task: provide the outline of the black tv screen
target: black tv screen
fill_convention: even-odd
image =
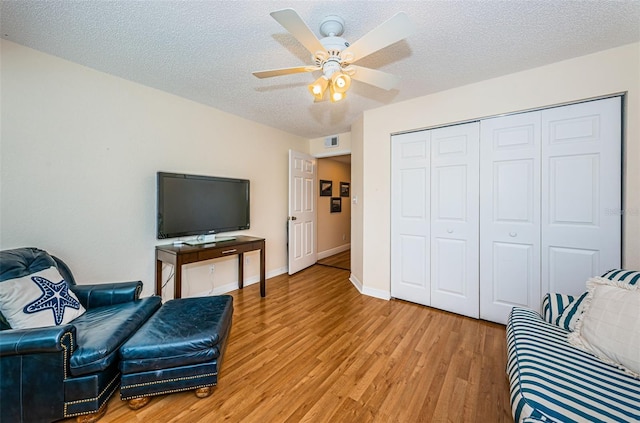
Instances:
[[[249,229],[250,225],[250,180],[161,172],[157,172],[157,239],[172,238],[193,235],[205,235],[238,230]]]

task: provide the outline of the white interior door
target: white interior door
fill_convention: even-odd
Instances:
[[[542,273],[542,292],[556,292],[579,295],[586,290],[585,283],[589,277],[603,274],[607,270],[621,266],[621,97],[607,99],[576,104],[542,111]]]
[[[431,130],[431,193],[430,197],[431,265],[431,306],[475,318],[479,317],[479,191],[479,122],[457,125]]]
[[[293,274],[316,263],[317,259],[316,242],[316,223],[317,219],[316,200],[317,170],[316,159],[309,155],[291,150],[289,150],[289,205],[288,228],[288,274]]]
[[[391,202],[391,293],[393,297],[430,306],[430,232],[429,228],[430,214],[429,200],[430,186],[430,135],[429,130],[392,136]]]
[[[539,310],[541,299],[540,266],[540,160],[541,155],[540,142],[541,112],[526,113],[483,120],[481,122],[480,155],[480,318],[505,324],[512,306],[522,306]]]

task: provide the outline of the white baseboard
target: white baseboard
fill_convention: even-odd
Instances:
[[[286,266],[284,266],[279,268],[271,270],[272,271],[267,272],[266,277],[268,279],[288,272],[288,267]]]
[[[350,243],[349,243],[331,249],[320,252],[317,253],[317,259],[320,260],[327,257],[346,251],[350,249]]]
[[[357,278],[353,273],[351,273],[349,279],[352,283],[361,294],[384,300],[390,300],[391,298],[390,293],[382,290],[365,287],[363,285]]]
[[[232,291],[238,290],[238,283],[239,282],[236,281],[217,287],[212,290],[199,293],[192,295],[196,297],[222,295]],[[287,267],[282,267],[280,268],[274,269],[266,273],[267,285],[268,289],[268,279],[279,275],[287,272]],[[257,283],[259,283],[260,279],[259,275],[257,275],[252,277],[245,280],[243,286],[245,287]]]
[[[386,291],[367,287],[364,287],[363,285],[353,273],[351,273],[349,279],[354,286],[361,294],[380,299],[387,300],[391,299],[390,293]],[[238,290],[238,283],[236,281],[217,287],[212,290],[191,295],[196,297],[222,295],[232,291]],[[268,279],[288,272],[286,267],[282,267],[268,272],[266,276],[267,280],[267,291],[268,289]],[[244,285],[245,287],[259,282],[259,276],[255,276],[245,280]]]
[[[390,293],[386,291],[382,290],[365,287],[364,288],[362,292],[363,294],[368,296],[380,299],[387,300],[387,301],[391,299]]]
[[[362,284],[353,273],[351,273],[349,279],[357,290],[362,294],[362,288],[363,288]]]

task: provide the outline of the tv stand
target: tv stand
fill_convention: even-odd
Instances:
[[[244,265],[244,252],[260,250],[260,297],[266,297],[265,264],[265,239],[246,236],[236,236],[234,237],[221,237],[213,241],[209,241],[200,245],[164,245],[156,246],[156,284],[155,291],[156,295],[162,295],[162,263],[168,263],[174,265],[174,298],[181,298],[182,283],[181,279],[182,265],[197,262],[228,256],[238,255],[238,279],[239,289],[243,289]],[[223,241],[219,239],[235,238],[231,240],[227,239]]]

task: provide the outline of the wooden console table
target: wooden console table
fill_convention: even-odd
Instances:
[[[239,289],[243,289],[244,265],[244,252],[260,250],[260,291],[261,297],[266,297],[265,266],[265,239],[246,236],[238,236],[233,240],[214,242],[195,246],[185,245],[164,245],[156,246],[156,284],[155,291],[156,295],[162,295],[162,263],[168,263],[174,265],[174,298],[181,298],[182,284],[181,277],[182,265],[197,262],[228,256],[238,255],[238,277]]]

